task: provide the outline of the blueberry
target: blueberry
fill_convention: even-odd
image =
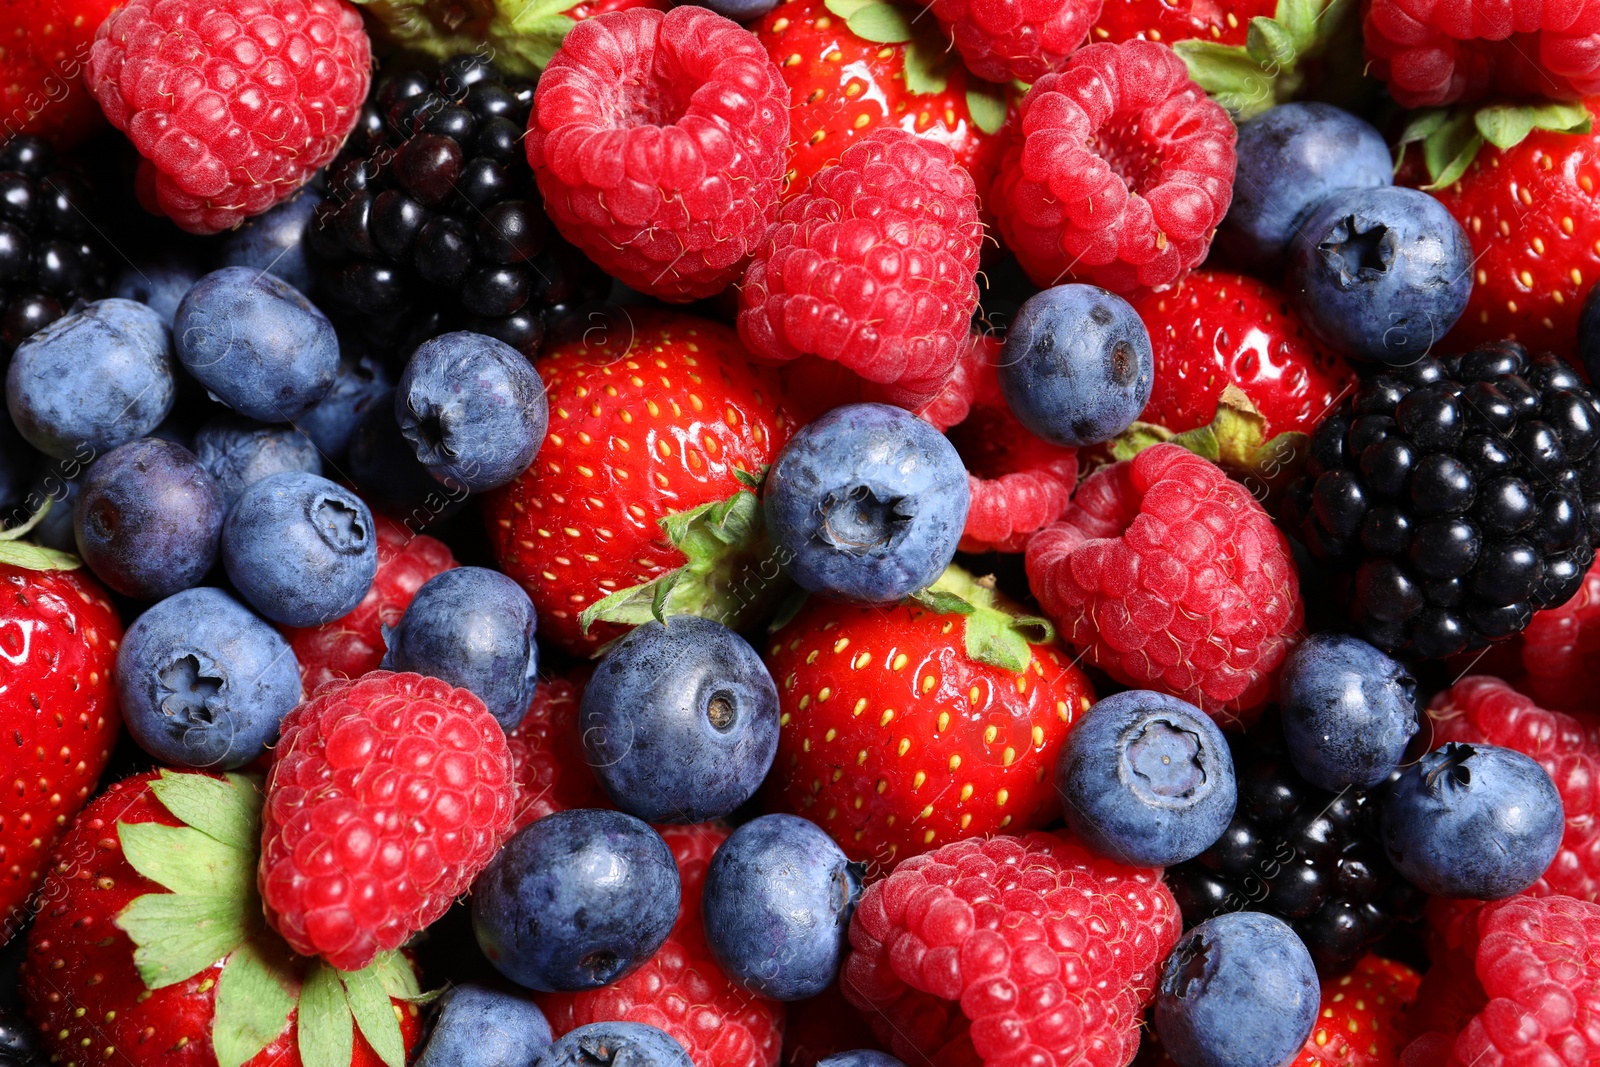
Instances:
[[[201,587],[183,591],[150,607],[129,627],[117,655],[117,682],[123,717],[134,740],[160,762],[179,766],[230,770],[251,763],[276,738],[281,718],[299,702],[302,694],[298,660],[279,632],[220,589]]]
[[[643,624],[620,639],[600,662],[581,699],[580,724],[586,758],[613,801],[621,808],[652,823],[696,823],[727,815],[751,797],[762,783],[775,755],[779,731],[777,690],[759,655],[738,635],[715,621],[685,614]]]
[[[548,422],[548,408],[543,383],[526,357],[500,340],[461,330],[429,340],[417,348],[402,374],[395,397],[395,412],[400,430],[413,447],[417,459],[443,484],[462,484],[471,492],[482,492],[502,486],[525,471],[544,440]]]
[[[561,1036],[539,1061],[539,1067],[693,1067],[681,1045],[665,1032],[647,1024],[627,1022],[598,1022],[579,1027]]]
[[[966,469],[952,444],[929,424],[901,409],[880,404],[857,404],[836,408],[801,429],[782,450],[766,481],[764,507],[767,526],[788,575],[809,592],[839,600],[873,603],[892,603],[934,582],[950,563],[960,539],[970,499]]]
[[[1056,773],[1056,789],[1071,830],[1096,852],[1135,866],[1168,866],[1191,859],[1208,849],[1227,829],[1236,805],[1235,773],[1226,740],[1209,716],[1182,700],[1155,692],[1131,690],[1099,700],[1075,725],[1062,750]]]
[[[232,414],[223,414],[209,421],[198,430],[194,439],[194,450],[200,463],[216,480],[222,492],[225,504],[230,507],[249,485],[274,474],[296,471],[317,475],[322,474],[322,462],[316,446],[299,430],[285,426],[262,424]]]
[[[674,6],[692,5],[705,7],[729,19],[739,22],[749,22],[767,15],[777,6],[779,0],[674,0]]]
[[[1216,246],[1231,263],[1246,271],[1268,276],[1281,269],[1295,233],[1324,200],[1340,190],[1392,186],[1392,160],[1384,137],[1366,121],[1328,104],[1313,102],[1281,104],[1239,125],[1237,148],[1237,164],[1232,203],[1217,235]]]
[[[1287,293],[1311,331],[1326,343],[1349,356],[1402,367],[1419,359],[1444,337],[1464,311],[1472,286],[1472,250],[1466,233],[1438,200],[1424,192],[1399,186],[1339,191],[1320,204],[1293,241],[1287,277]]]
[[[21,505],[28,496],[39,465],[39,456],[16,432],[8,417],[0,417],[0,522],[13,509]]]
[[[1037,436],[1064,446],[1083,446],[1104,442],[1122,432],[1139,416],[1150,398],[1154,374],[1154,358],[1147,330],[1135,310],[1121,297],[1093,285],[1069,284],[1045,290],[1026,300],[1010,327],[1000,358],[999,377],[1006,403],[1022,424]]]
[[[395,419],[394,391],[390,390],[370,403],[360,414],[349,443],[346,465],[350,478],[376,508],[401,520],[414,530],[420,530],[461,510],[470,496],[462,485],[446,486],[434,479],[417,459],[410,445],[401,433]]]
[[[74,526],[79,553],[95,575],[117,592],[140,600],[159,600],[200,582],[216,561],[225,508],[220,488],[192,453],[180,446],[158,439],[144,438],[113,449],[89,466],[74,507]]]
[[[173,325],[174,344],[179,361],[217,400],[244,415],[263,422],[284,422],[300,417],[331,390],[338,370],[339,345],[331,322],[297,290],[274,275],[246,267],[226,267],[202,277],[180,303]]]
[[[162,322],[170,329],[178,306],[184,296],[204,272],[195,256],[161,247],[149,255],[140,257],[121,271],[110,286],[109,295],[147,305],[159,315]]]
[[[415,1061],[415,1067],[532,1067],[551,1046],[554,1035],[541,1009],[528,999],[475,984],[453,986],[438,999],[426,1043]]]
[[[869,1049],[858,1049],[833,1054],[817,1061],[817,1067],[907,1067],[903,1062],[885,1052]]]
[[[376,536],[370,511],[352,492],[323,478],[300,472],[285,472],[260,480],[246,489],[228,512],[222,535],[222,558],[229,578],[250,606],[274,621],[296,627],[312,627],[344,616],[360,602],[370,587],[377,568]]]
[[[538,659],[535,610],[527,594],[515,581],[499,572],[479,567],[460,567],[436,575],[420,587],[398,623],[385,634],[389,649],[383,661],[383,669],[414,672],[436,677],[477,694],[504,729],[509,730],[521,722],[535,693]]]
[[[43,328],[17,347],[6,374],[6,403],[16,429],[34,447],[57,459],[87,461],[117,446],[150,433],[166,416],[174,402],[175,388],[167,328],[157,313],[142,304],[120,299],[100,300]]]
[[[546,992],[592,990],[621,978],[648,960],[666,939],[676,920],[682,890],[671,849],[649,825],[621,812],[592,809],[568,809],[537,820],[519,831],[497,854],[476,881],[471,898],[472,923],[481,950],[502,974],[525,987]]]
[[[222,238],[219,262],[224,267],[243,267],[259,272],[268,271],[301,292],[309,292],[314,285],[315,277],[307,261],[304,238],[313,213],[324,198],[317,190],[307,187],[264,213],[249,219]]]
[[[1349,788],[1368,789],[1381,783],[1399,766],[1409,740],[1418,730],[1414,699],[1415,681],[1405,667],[1362,639],[1340,634],[1313,634],[1291,653],[1282,672],[1280,700],[1283,728],[1294,769],[1314,785],[1335,792]]]
[[[1320,1003],[1320,985],[1310,953],[1288,924],[1262,912],[1242,911],[1217,916],[1190,929],[1164,963],[1155,1001],[1154,1021],[1162,1046],[1180,1067],[1279,1067],[1292,1061],[1313,1029]]]
[[[1562,799],[1550,777],[1534,759],[1514,750],[1489,745],[1449,743],[1424,755],[1421,760],[1407,768],[1391,788],[1382,810],[1381,831],[1390,861],[1399,873],[1425,892],[1438,896],[1492,900],[1514,895],[1533,884],[1545,872],[1560,846],[1565,826]]]
[[[817,995],[834,983],[847,947],[847,928],[862,890],[861,874],[824,830],[808,820],[789,814],[768,814],[739,827],[717,848],[707,871],[702,900],[706,942],[714,959],[727,975],[752,994],[782,1001],[798,1000]]]
[[[333,461],[343,460],[361,417],[375,403],[393,398],[394,382],[389,370],[378,360],[370,356],[343,356],[333,387],[326,396],[295,421],[296,428],[309,437],[319,451]]]
[[[25,501],[30,511],[35,514],[48,503],[49,507],[27,536],[28,540],[37,545],[69,553],[78,553],[73,515],[77,497],[81,490],[83,466],[70,464],[62,471],[51,465],[38,472],[31,483]]]

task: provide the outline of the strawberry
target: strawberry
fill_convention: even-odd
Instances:
[[[962,838],[1042,826],[1057,815],[1053,773],[1057,753],[1074,719],[1094,702],[1092,687],[1042,619],[1021,615],[987,585],[952,567],[922,600],[889,608],[846,605],[813,600],[771,637],[766,662],[779,688],[781,733],[768,788],[774,805],[813,819],[834,837],[849,857],[886,869],[898,861]]]
[[[1600,213],[1594,210],[1594,196],[1600,184],[1600,133],[1590,132],[1590,114],[1583,103],[1419,111],[1401,137],[1401,149],[1419,142],[1426,178],[1415,165],[1401,172],[1433,193],[1465,228],[1474,252],[1474,285],[1466,311],[1448,338],[1451,350],[1464,351],[1477,345],[1513,337],[1533,351],[1550,350],[1575,361],[1579,312],[1586,294],[1600,275]]]
[[[835,161],[854,140],[890,123],[948,145],[972,177],[982,201],[993,178],[1004,146],[998,133],[1016,92],[972,77],[960,65],[934,19],[915,5],[902,6],[890,0],[784,0],[754,28],[790,87],[792,149],[785,196],[799,195],[815,172]]]
[[[1368,954],[1360,959],[1350,973],[1323,981],[1321,1008],[1311,1035],[1291,1067],[1395,1067],[1408,1036],[1406,1014],[1415,1000],[1421,976],[1403,963]]]
[[[680,313],[637,307],[625,311],[627,321],[592,327],[576,339],[548,344],[537,364],[550,402],[550,431],[535,463],[511,484],[485,497],[484,510],[491,546],[500,568],[524,586],[539,613],[541,638],[574,652],[589,652],[659,612],[708,614],[734,625],[780,590],[751,489],[794,429],[772,372],[753,365],[732,329]]]
[[[1197,39],[1228,46],[1239,46],[1246,42],[1249,21],[1256,17],[1272,17],[1278,5],[1277,0],[1159,0],[1122,0],[1105,4],[1101,14],[1091,31],[1090,40],[1119,42],[1139,38],[1172,44],[1182,40]]]
[[[109,13],[121,5],[122,0],[0,0],[0,24],[9,31],[0,52],[0,144],[19,134],[38,134],[62,149],[73,147],[101,129],[105,123],[101,110],[83,84],[82,75],[97,28]]]
[[[45,904],[31,932],[21,980],[24,1003],[54,1063],[126,1063],[138,1067],[297,1067],[301,1064],[401,1067],[420,1033],[418,988],[410,961],[400,953],[387,953],[362,972],[343,973],[295,954],[265,926],[255,882],[262,798],[256,781],[237,775],[218,776],[162,770],[130,777],[109,789],[82,813],[60,842],[44,890]]]
[[[0,533],[0,736],[15,740],[0,747],[0,780],[10,784],[0,810],[0,944],[9,939],[21,923],[20,910],[39,882],[42,868],[57,837],[87,801],[109,757],[120,726],[114,679],[115,659],[123,629],[105,591],[74,557],[17,541],[33,523]]]

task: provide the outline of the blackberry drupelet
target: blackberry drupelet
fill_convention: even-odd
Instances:
[[[402,362],[417,343],[448,330],[464,328],[494,336],[531,355],[544,339],[546,311],[605,295],[610,280],[550,228],[521,143],[533,97],[532,83],[504,79],[488,60],[460,55],[430,74],[414,70],[392,73],[379,81],[344,149],[328,170],[328,197],[315,213],[307,236],[323,308],[356,328],[379,350]]]
[[[92,212],[90,187],[81,174],[61,162],[48,142],[34,136],[18,136],[0,143],[0,357],[6,358],[28,336],[67,313],[79,298],[92,300],[104,294],[106,266],[98,232],[89,219]]]
[[[1569,364],[1550,354],[1531,357],[1515,342],[1502,342],[1443,360],[1429,358],[1366,378],[1346,403],[1316,427],[1310,442],[1307,473],[1290,491],[1285,518],[1317,561],[1334,568],[1360,634],[1383,650],[1437,659],[1516,634],[1527,626],[1535,611],[1563,603],[1577,591],[1594,557],[1600,517],[1600,403]]]
[[[1221,913],[1246,909],[1270,912],[1286,920],[1307,945],[1320,972],[1331,975],[1345,970],[1398,922],[1418,919],[1427,897],[1393,871],[1378,837],[1377,810],[1383,786],[1368,792],[1327,793],[1302,779],[1291,763],[1275,713],[1245,735],[1227,734],[1237,773],[1238,805],[1232,822],[1219,840],[1198,858],[1168,869],[1166,876],[1188,928]]]

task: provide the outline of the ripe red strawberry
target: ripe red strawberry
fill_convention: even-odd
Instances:
[[[1466,230],[1474,253],[1474,285],[1465,313],[1449,336],[1449,345],[1458,351],[1508,338],[1518,340],[1533,351],[1550,350],[1571,360],[1576,360],[1577,322],[1583,300],[1600,275],[1600,214],[1593,209],[1593,199],[1600,184],[1600,133],[1569,133],[1539,128],[1516,141],[1516,130],[1501,138],[1509,147],[1497,147],[1472,134],[1473,115],[1460,116],[1467,128],[1447,123],[1429,137],[1465,137],[1465,147],[1443,154],[1454,163],[1431,176],[1444,186],[1432,191]],[[1559,126],[1576,125],[1589,119],[1582,105],[1571,105],[1540,121]],[[1409,171],[1419,183],[1427,179]]]
[[[846,998],[869,1013],[874,1029],[897,1057],[938,1067],[1116,1065],[1129,1063],[1138,1047],[1143,1008],[1153,996],[1160,966],[1181,933],[1181,915],[1158,870],[1135,869],[1095,856],[1075,840],[1035,833],[961,841],[910,859],[866,891],[850,923],[851,947],[839,981]]]
[[[1350,973],[1323,980],[1321,1007],[1313,1030],[1301,1052],[1289,1067],[1395,1067],[1409,1035],[1407,1014],[1416,997],[1421,976],[1405,964],[1370,954],[1361,958]]]
[[[541,638],[573,652],[590,652],[651,616],[656,591],[663,593],[665,611],[716,615],[737,623],[744,608],[777,591],[755,515],[759,508],[749,488],[782,447],[794,426],[778,400],[782,393],[770,371],[753,365],[732,329],[684,314],[634,307],[620,320],[591,328],[577,339],[548,344],[538,362],[551,411],[550,432],[533,466],[516,480],[485,498],[484,511],[492,550],[501,569],[525,587],[539,614]]]
[[[932,18],[916,19],[921,8],[892,0],[784,0],[755,27],[790,90],[792,146],[785,197],[804,192],[813,173],[838,160],[850,143],[878,128],[891,125],[946,144],[974,180],[980,199],[986,196],[1004,147],[998,134],[1015,93],[971,77],[954,57]]]
[[[1013,607],[954,567],[933,587],[932,603],[973,612],[943,614],[913,602],[889,608],[837,604],[814,599],[770,638],[766,661],[780,695],[780,741],[767,787],[774,805],[810,818],[832,835],[849,857],[886,869],[908,857],[966,837],[1045,826],[1057,813],[1053,774],[1056,755],[1072,723],[1095,699],[1090,684],[1040,619],[1017,615]]]
[[[355,678],[379,668],[386,648],[382,628],[396,626],[418,589],[432,577],[457,565],[447,545],[431,537],[416,534],[381,514],[374,514],[379,566],[370,589],[359,604],[348,615],[311,629],[280,627],[299,661],[304,693],[309,696],[327,682]]]
[[[1062,73],[1047,75],[1035,82],[1019,108],[1020,136],[1010,139],[994,189],[1001,234],[1029,277],[1043,287],[1069,276],[1120,292],[1170,284],[1203,260],[1232,197],[1236,130],[1228,115],[1193,82],[1183,61],[1168,46],[1144,40],[1119,44],[1092,44],[1074,53]]]
[[[989,81],[1002,82],[1017,80],[1027,84],[1063,66],[1068,56],[1085,41],[1090,25],[1099,17],[1103,0],[932,0],[929,6],[960,53],[968,70]]]
[[[1090,40],[1118,42],[1142,38],[1172,45],[1182,40],[1195,39],[1228,46],[1239,46],[1245,44],[1250,18],[1275,15],[1279,0],[1127,0],[1105,4],[1091,32]]]
[[[106,592],[76,559],[9,539],[21,531],[0,533],[0,736],[14,740],[0,747],[0,780],[9,784],[0,811],[0,944],[8,940],[20,924],[18,912],[36,888],[55,840],[88,799],[109,757],[120,726],[114,677],[116,654],[123,630]]]
[[[1161,689],[1191,702],[1225,723],[1252,723],[1275,690],[1276,675],[1304,620],[1298,577],[1287,541],[1259,503],[1215,465],[1175,444],[1159,443],[1084,480],[1065,516],[1029,541],[1026,564],[1030,587],[1071,643],[1123,684]]]
[[[441,916],[487,864],[510,828],[516,796],[506,736],[476,695],[417,674],[376,671],[351,681],[331,684],[284,716],[267,783],[259,880],[268,922],[299,952],[319,955],[344,971],[364,968],[380,953],[394,949]]]
[[[130,0],[98,28],[84,80],[113,125],[125,132],[143,157],[137,181],[140,200],[147,210],[164,214],[190,233],[209,234],[232,228],[290,196],[335,154],[355,124],[371,80],[370,46],[357,11],[343,0],[181,0]]]
[[[348,1063],[353,1067],[402,1067],[421,1030],[412,964],[400,953],[387,953],[360,974],[341,974],[314,960],[296,956],[263,923],[254,879],[261,797],[252,779],[160,771],[137,775],[111,787],[77,817],[56,850],[41,910],[30,934],[21,987],[27,1011],[54,1063],[123,1063],[136,1067],[298,1067],[303,1062]],[[321,1010],[301,1016],[302,997],[314,997]]]
[[[517,794],[513,831],[554,812],[574,808],[610,808],[614,806],[587,764],[578,727],[579,704],[589,671],[581,669],[572,676],[541,680],[525,717],[506,735]]]
[[[97,27],[122,0],[0,0],[0,25],[12,30],[0,51],[0,144],[19,134],[37,134],[61,149],[73,147],[103,127],[104,116],[84,85],[82,76]]]
[[[728,836],[728,830],[718,824],[657,827],[678,861],[682,892],[678,919],[666,942],[644,966],[606,987],[581,993],[544,995],[539,1000],[557,1037],[584,1024],[606,1021],[628,1021],[657,1026],[679,1041],[697,1067],[776,1067],[782,1047],[785,1009],[779,1003],[750,995],[730,982],[714,962],[705,946],[700,904],[706,870],[717,847]]]
[[[979,296],[975,280],[983,231],[972,180],[946,147],[889,126],[855,141],[834,165],[814,176],[804,193],[787,202],[753,256],[740,290],[739,333],[754,353],[768,360],[788,362],[809,354],[845,364],[862,377],[881,386],[892,403],[921,404],[938,393],[969,343],[970,321]]]

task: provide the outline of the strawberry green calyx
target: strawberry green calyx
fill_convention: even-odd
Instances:
[[[1210,424],[1179,433],[1160,425],[1137,421],[1110,442],[1110,451],[1116,460],[1129,460],[1147,448],[1163,442],[1175,443],[1227,469],[1254,491],[1259,486],[1258,497],[1292,479],[1308,454],[1309,436],[1293,430],[1268,437],[1266,421],[1244,390],[1229,384],[1220,395],[1215,416]]]
[[[1274,17],[1258,16],[1250,20],[1246,45],[1234,46],[1198,39],[1176,41],[1172,47],[1186,62],[1192,79],[1222,106],[1241,121],[1295,97],[1305,83],[1305,63],[1319,56],[1358,8],[1356,0],[1279,0]]]
[[[1425,108],[1413,113],[1397,144],[1397,168],[1411,144],[1419,145],[1430,183],[1421,187],[1430,191],[1445,188],[1461,178],[1486,143],[1503,150],[1516,146],[1536,129],[1577,135],[1590,133],[1593,119],[1583,102],[1545,102],[1529,103],[1501,103],[1484,106]]]
[[[686,563],[648,582],[619,591],[589,605],[578,618],[585,633],[597,621],[633,626],[679,614],[692,614],[714,619],[737,631],[764,618],[790,586],[783,574],[784,551],[769,544],[756,488],[761,480],[741,472],[740,479],[750,486],[726,498],[657,520],[666,538],[686,556]]]
[[[1032,660],[1032,645],[1046,644],[1055,640],[1056,633],[1051,623],[1042,617],[1024,614],[997,592],[992,577],[977,578],[957,565],[950,565],[934,584],[912,596],[912,601],[938,614],[956,614],[964,616],[964,648],[969,659],[1016,673],[1024,671]]]
[[[123,855],[137,872],[167,889],[137,897],[115,919],[135,944],[134,963],[147,988],[157,989],[182,982],[223,961],[217,982],[212,1039],[218,1067],[240,1067],[276,1039],[295,1016],[299,1051],[305,1067],[350,1067],[355,1026],[388,1067],[404,1067],[404,1040],[390,999],[422,1000],[411,965],[397,952],[386,953],[361,972],[337,972],[321,961],[297,956],[265,924],[256,882],[262,798],[257,782],[236,773],[222,778],[163,770],[148,788],[183,825],[117,823]]]
[[[578,0],[404,0],[354,0],[366,13],[379,39],[397,48],[420,52],[441,60],[460,54],[476,54],[492,60],[506,76],[522,78],[534,76],[553,56],[576,21],[566,13]]]
[[[43,520],[55,502],[53,498],[47,498],[43,506],[31,515],[27,521],[13,528],[0,531],[0,564],[36,571],[75,570],[83,565],[76,555],[20,541]]]

